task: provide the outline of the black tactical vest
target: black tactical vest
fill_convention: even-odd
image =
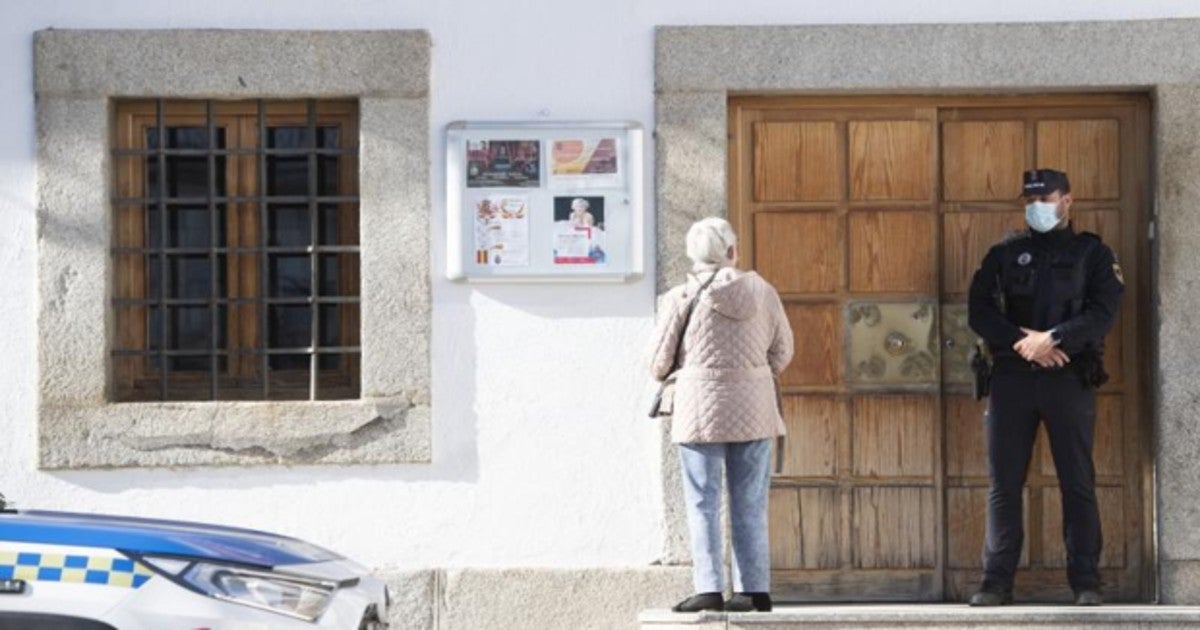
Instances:
[[[1051,274],[1050,298],[1051,316],[1056,322],[1066,321],[1082,312],[1086,294],[1088,259],[1096,247],[1102,242],[1099,236],[1089,232],[1081,232],[1074,235],[1067,246],[1054,251],[1047,251],[1035,247],[1030,234],[1026,230],[1006,240],[1003,245],[1000,270],[997,279],[996,299],[1000,308],[1012,322],[1014,301],[1023,301],[1022,307],[1036,309],[1039,286],[1039,273]],[[1086,343],[1082,352],[1072,358],[1071,368],[1079,374],[1086,384],[1097,388],[1109,379],[1103,365],[1104,339],[1095,339]],[[1051,255],[1049,265],[1043,266],[1037,258]],[[1000,354],[1009,354],[1005,348]]]
[[[1065,249],[1049,252],[1035,248],[1029,233],[1025,230],[1004,242],[998,284],[1002,310],[1007,311],[1006,305],[1015,299],[1025,299],[1032,303],[1036,302],[1040,274],[1047,273],[1051,275],[1051,304],[1055,311],[1052,316],[1058,321],[1063,321],[1081,313],[1084,303],[1087,279],[1087,261],[1093,249],[1101,243],[1100,237],[1090,232],[1082,232],[1075,234]],[[1037,257],[1052,256],[1049,266],[1043,266]]]

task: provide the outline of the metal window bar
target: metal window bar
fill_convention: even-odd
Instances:
[[[221,349],[216,350],[216,355],[225,357],[262,354],[273,355],[320,354],[355,354],[361,351],[360,346],[323,346],[318,348],[308,347],[287,347],[260,349],[256,348],[247,348],[235,350]],[[207,357],[212,351],[208,349],[178,349],[166,351],[164,355],[174,357]],[[157,355],[159,351],[137,349],[120,348],[112,350],[114,356],[144,356]]]
[[[307,254],[312,252],[323,253],[359,253],[359,245],[320,245],[316,246],[304,245],[287,246],[283,245],[268,247],[218,247],[214,248],[202,247],[113,247],[113,253],[157,253],[161,251],[171,254],[182,254],[182,256],[208,256],[209,250],[218,253],[255,253],[262,251],[273,253]]]
[[[169,306],[187,307],[206,306],[210,303],[208,298],[172,298],[165,300],[160,300],[156,298],[112,298],[112,305],[116,307],[145,306],[155,306],[161,304]],[[313,298],[305,296],[295,297],[273,297],[265,299],[265,303],[271,305],[308,305],[313,303]],[[360,296],[318,296],[315,301],[319,304],[355,304],[361,301]],[[236,298],[218,297],[215,302],[219,305],[235,306],[239,305],[256,304],[263,300],[254,297]]]
[[[311,151],[308,157],[308,184],[310,231],[310,244],[315,247],[319,242],[319,211],[316,199],[319,193],[318,166],[319,162],[316,150],[318,146],[317,129],[316,104],[315,99],[306,100],[308,144]],[[316,300],[320,292],[319,273],[319,265],[320,255],[314,251],[310,255],[310,296],[312,300],[310,321],[311,327],[310,331],[311,347],[316,350],[320,345],[320,306]],[[317,399],[319,360],[318,354],[314,351],[310,356],[309,401]]]
[[[270,356],[309,354],[309,400],[317,400],[321,355],[361,355],[360,346],[321,346],[321,306],[361,303],[361,295],[321,295],[321,259],[324,254],[359,253],[359,245],[320,245],[320,205],[327,203],[358,203],[357,195],[319,195],[319,166],[321,156],[354,155],[358,147],[324,147],[320,145],[316,100],[306,100],[306,146],[298,149],[273,149],[268,146],[269,137],[264,100],[256,101],[259,146],[246,149],[228,149],[219,144],[213,101],[205,101],[205,127],[208,139],[206,149],[178,149],[169,147],[165,99],[155,99],[155,147],[143,149],[114,149],[113,156],[141,156],[154,159],[157,166],[157,183],[146,197],[114,197],[114,205],[141,205],[155,207],[159,215],[158,247],[112,247],[112,255],[139,254],[158,260],[157,298],[112,298],[113,307],[146,306],[159,316],[158,349],[112,349],[112,355],[159,358],[157,374],[159,399],[168,400],[172,357],[209,357],[209,398],[217,399],[220,380],[220,357],[262,355],[262,398],[270,399]],[[309,210],[310,244],[306,246],[270,246],[268,203],[306,203]],[[309,305],[311,316],[310,347],[269,347],[270,305]],[[271,297],[269,288],[270,254],[305,254],[310,260],[310,294],[305,297]],[[256,202],[258,206],[260,237],[255,246],[228,247],[220,237],[218,205]],[[221,255],[252,253],[259,255],[259,288],[257,297],[227,297],[219,284]],[[217,156],[256,155],[259,185],[256,196],[217,195]],[[210,238],[208,247],[171,247],[169,207],[184,204],[208,207]],[[243,304],[259,305],[258,347],[230,349],[220,345],[220,309]],[[173,283],[169,263],[171,255],[207,256],[209,264],[210,292],[205,298],[170,298]],[[170,198],[167,157],[182,156],[205,156],[208,169],[205,196],[196,198]],[[308,164],[307,195],[268,195],[267,157],[305,155]],[[207,307],[210,318],[208,349],[172,349],[172,314],[177,307]]]
[[[216,251],[218,244],[218,223],[215,197],[216,191],[216,156],[214,151],[217,147],[216,129],[212,101],[206,101],[206,122],[209,154],[207,159],[208,169],[207,192],[210,223],[210,250],[209,254],[210,270],[210,291],[208,308],[210,320],[210,348],[212,352],[210,359],[210,399],[217,400],[219,361],[217,353],[218,347],[218,307],[217,302],[222,288],[218,286],[218,257]]]
[[[269,399],[270,393],[269,379],[270,355],[266,352],[269,334],[268,328],[269,316],[266,300],[269,296],[267,287],[269,266],[267,247],[269,226],[266,206],[268,185],[267,178],[267,157],[268,133],[265,118],[265,103],[263,99],[257,99],[256,112],[259,140],[257,148],[259,152],[257,157],[258,171],[258,183],[259,241],[260,250],[259,255],[260,272],[258,282],[260,302],[259,307],[259,347],[262,352],[262,360],[260,366],[262,373],[262,396],[264,400]]]
[[[267,200],[274,203],[287,203],[296,204],[309,202],[309,197],[305,195],[266,195]],[[208,196],[202,197],[174,197],[166,200],[167,205],[187,205],[192,206],[207,203]],[[152,197],[114,197],[111,202],[119,206],[130,205],[139,205],[157,200]],[[231,195],[221,196],[214,196],[215,201],[221,203],[252,203],[258,200],[260,196],[241,196]],[[357,196],[347,195],[329,195],[327,196],[318,196],[317,201],[324,203],[334,203],[355,202],[359,200]]]
[[[155,101],[155,109],[157,141],[156,145],[157,153],[157,188],[156,192],[159,217],[159,245],[162,249],[158,252],[159,268],[159,297],[164,300],[168,298],[168,268],[166,250],[168,246],[168,220],[165,200],[167,191],[167,176],[165,147],[167,143],[165,124],[164,99],[160,98]],[[160,329],[160,343],[159,350],[160,400],[168,400],[168,359],[166,354],[168,347],[170,318],[167,306],[161,304],[158,308]]]
[[[279,156],[307,156],[311,150],[307,148],[265,148],[266,155]],[[316,147],[315,152],[320,155],[352,155],[358,152],[358,147],[354,146],[329,148]],[[112,154],[117,157],[136,156],[153,156],[158,154],[155,150],[147,149],[113,149]],[[224,149],[218,148],[213,152],[219,156],[241,156],[256,155],[260,152],[256,148],[239,149]],[[178,148],[165,150],[167,156],[207,156],[208,152],[206,149],[195,149]]]

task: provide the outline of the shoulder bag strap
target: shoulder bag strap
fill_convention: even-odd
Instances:
[[[688,304],[683,326],[680,331],[676,346],[674,358],[672,365],[667,378],[671,378],[677,370],[681,368],[680,362],[683,344],[685,335],[690,324],[691,317],[702,293],[714,280],[718,272],[713,272],[709,279],[703,283]]]

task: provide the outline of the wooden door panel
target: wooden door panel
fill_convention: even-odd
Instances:
[[[1124,321],[1125,316],[1119,311],[1112,329],[1105,338],[1104,357],[1105,369],[1110,378],[1109,383],[1103,387],[1109,389],[1120,386],[1124,380],[1125,373],[1123,351],[1124,341]],[[1123,299],[1123,303],[1131,301]]]
[[[1102,240],[1116,252],[1119,248],[1121,234],[1120,225],[1120,211],[1116,209],[1099,209],[1097,210],[1081,210],[1073,212],[1073,217],[1071,218],[1072,226],[1077,232],[1084,231],[1092,232],[1100,236]]]
[[[776,569],[797,569],[802,567],[800,547],[801,540],[799,495],[797,487],[772,487],[769,493],[769,507],[768,526],[771,566]]]
[[[840,220],[835,212],[759,212],[754,215],[754,268],[781,293],[832,293],[841,289],[843,274],[843,255],[841,249]]]
[[[942,281],[943,292],[947,294],[967,294],[970,283],[983,258],[991,247],[1001,241],[1008,233],[1025,228],[1024,212],[956,212],[943,214],[943,242]]]
[[[1025,125],[1022,120],[947,122],[942,125],[943,160],[942,173],[943,198],[947,201],[1013,201],[1019,193],[1025,158]]]
[[[1036,167],[1065,169],[1074,185],[1074,228],[1098,233],[1121,256],[1128,285],[1122,313],[1106,342],[1106,366],[1113,379],[1098,396],[1095,453],[1103,528],[1106,591],[1116,600],[1145,599],[1153,594],[1152,542],[1148,529],[1144,398],[1137,352],[1145,322],[1135,307],[1146,294],[1137,284],[1138,266],[1148,260],[1139,241],[1148,200],[1144,168],[1149,119],[1148,100],[1137,95],[987,97],[907,98],[731,98],[731,214],[745,234],[741,259],[780,289],[797,343],[796,359],[782,377],[788,439],[782,473],[773,483],[770,521],[774,592],[782,600],[917,600],[967,597],[979,584],[989,486],[983,402],[970,398],[961,364],[974,335],[943,325],[940,354],[958,362],[925,390],[887,381],[867,387],[847,375],[848,339],[854,304],[939,300],[939,312],[960,312],[973,275],[987,250],[1011,231],[1025,228],[1019,194],[1022,171]],[[1026,534],[1016,586],[1018,597],[1032,601],[1061,601],[1072,596],[1065,580],[1057,481],[1043,430],[1036,444],[1023,497]]]
[[[852,433],[853,473],[861,477],[929,477],[931,482],[936,469],[933,443],[939,410],[936,397],[919,395],[907,396],[859,396],[852,400]]]
[[[843,404],[837,396],[787,395],[783,399],[784,420],[788,433],[784,454],[783,475],[790,477],[833,477],[836,473],[838,462],[838,439],[843,411]]]
[[[840,147],[836,123],[825,121],[811,122],[760,122],[754,124],[754,188],[755,200],[763,202],[800,201],[832,201],[840,198],[842,189]]]
[[[905,569],[918,568],[934,568],[936,561],[936,493],[933,487],[860,487],[853,490],[853,524],[854,532],[853,567],[866,569],[893,568]]]
[[[842,511],[838,492],[835,488],[821,487],[799,489],[800,505],[801,541],[801,567],[805,569],[829,569],[837,567],[841,564],[839,527]]]
[[[853,211],[849,216],[850,290],[854,292],[908,292],[928,294],[936,293],[936,276],[935,272],[936,240],[935,218],[932,213],[924,211],[871,211]]]
[[[908,200],[927,200],[931,198],[932,152],[932,124],[927,121],[899,120],[895,121],[853,121],[849,122],[850,172],[850,198],[855,201]]]
[[[769,523],[770,548],[772,567],[776,569],[836,569],[840,565],[838,527],[840,512],[837,490],[833,488],[806,488],[795,486],[776,486],[770,490]]]
[[[785,304],[785,310],[792,328],[795,341],[795,358],[781,376],[781,383],[785,386],[799,385],[822,386],[836,385],[841,381],[842,351],[841,311],[836,304]]]
[[[984,416],[987,406],[987,400],[977,401],[966,395],[948,395],[945,399],[946,415],[945,420],[946,442],[946,474],[950,477],[986,477],[988,473],[987,454],[984,427]]]
[[[1071,183],[1073,197],[1078,200],[1109,200],[1119,198],[1121,194],[1119,161],[1120,153],[1119,138],[1120,132],[1118,120],[1113,119],[1087,119],[1083,120],[1045,120],[1037,122],[1037,167],[1060,170],[1067,173]]]
[[[947,489],[947,514],[954,522],[954,527],[948,528],[947,535],[947,566],[952,569],[972,569],[981,567],[980,557],[983,549],[984,533],[986,529],[986,507],[988,487],[952,487]]]

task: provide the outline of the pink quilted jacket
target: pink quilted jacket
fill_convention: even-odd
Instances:
[[[682,342],[681,366],[675,387],[672,420],[672,440],[676,443],[715,442],[741,442],[774,437],[786,433],[778,410],[774,379],[788,365],[793,355],[793,336],[780,299],[774,288],[756,273],[727,268],[719,271],[717,277],[701,296]],[[675,287],[664,296],[650,362],[653,379],[661,382],[669,375],[684,323],[688,303],[708,275],[703,272],[698,279],[694,274],[682,285]]]

